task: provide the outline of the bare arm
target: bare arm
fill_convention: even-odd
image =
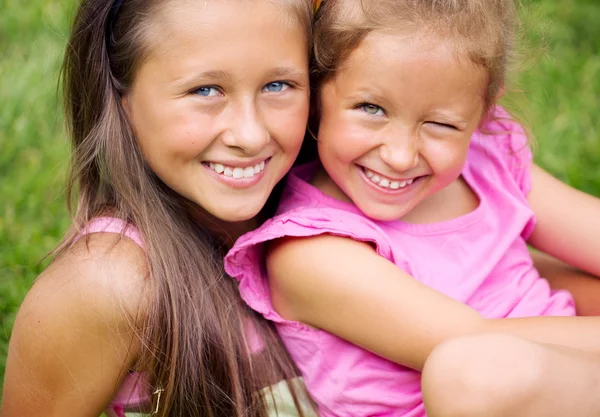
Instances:
[[[527,199],[536,215],[537,223],[529,242],[534,247],[592,275],[600,276],[600,199],[581,192],[567,185],[556,179],[542,169],[534,165],[532,169],[532,189]]]
[[[326,235],[318,237],[282,240],[273,245],[267,257],[267,266],[273,304],[278,313],[287,319],[299,321],[311,326],[322,329],[397,363],[420,370],[432,350],[442,341],[459,336],[487,332],[501,332],[510,333],[541,342],[567,346],[589,352],[600,354],[600,318],[544,317],[489,320],[483,318],[473,309],[422,284],[379,255],[369,245],[344,238]]]
[[[541,252],[532,250],[531,253],[534,264],[540,275],[548,281],[553,289],[563,289],[567,290],[572,294],[576,304],[577,315],[584,316],[600,316],[600,279]]]
[[[136,317],[142,303],[144,287],[143,256],[138,246],[124,239],[114,246],[116,235],[99,234],[91,236],[89,250],[82,241],[50,266],[40,277],[28,294],[19,311],[10,342],[0,416],[5,417],[27,416],[31,417],[74,416],[97,417],[109,403],[138,354],[139,345],[134,335],[129,315]]]

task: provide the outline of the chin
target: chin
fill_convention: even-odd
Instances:
[[[232,210],[223,211],[213,214],[220,219],[224,221],[231,222],[241,222],[253,219],[262,209],[262,205],[256,205],[253,204],[239,207]]]
[[[222,220],[232,223],[235,223],[247,221],[252,219],[260,212],[258,211],[247,214],[242,214],[232,213],[231,216],[223,217],[222,216]]]
[[[388,211],[375,208],[376,209],[369,209],[369,207],[363,207],[365,208],[358,207],[364,215],[374,220],[379,221],[392,221],[397,220],[402,217],[403,213],[398,213],[396,210],[392,211]]]

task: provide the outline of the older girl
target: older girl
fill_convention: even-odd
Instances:
[[[241,303],[235,282],[224,274],[221,258],[237,236],[258,225],[260,213],[277,183],[287,173],[298,153],[304,134],[308,111],[308,63],[312,10],[309,0],[190,1],[184,0],[83,0],[78,9],[64,60],[64,95],[73,147],[68,199],[76,205],[73,226],[57,250],[55,259],[29,292],[18,315],[11,340],[3,393],[2,416],[98,416],[104,409],[109,416],[124,416],[127,411],[153,412],[161,416],[265,416],[272,399],[255,394],[264,387],[297,374],[273,330]]]

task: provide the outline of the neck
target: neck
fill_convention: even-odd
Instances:
[[[256,217],[245,221],[233,222],[225,221],[216,217],[202,209],[197,207],[194,207],[192,215],[196,222],[208,230],[220,240],[225,245],[227,249],[230,249],[238,238],[244,234],[256,228],[258,224]]]
[[[238,238],[244,234],[253,230],[258,226],[258,222],[256,218],[253,218],[248,220],[240,222],[222,222],[223,235],[220,235],[228,249],[230,249]]]
[[[352,200],[347,196],[331,178],[325,170],[322,165],[320,165],[310,181],[310,183],[321,191],[325,194],[336,199],[353,204]]]

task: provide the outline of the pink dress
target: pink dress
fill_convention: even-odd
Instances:
[[[245,302],[268,319],[275,322],[280,335],[300,370],[310,394],[317,403],[321,417],[340,416],[388,416],[425,417],[420,384],[420,373],[393,363],[324,331],[312,329],[300,323],[286,320],[277,314],[271,303],[263,256],[263,243],[286,236],[313,236],[321,234],[332,234],[374,243],[378,253],[423,283],[472,307],[488,318],[554,315],[575,315],[574,303],[569,293],[552,291],[533,266],[526,242],[535,225],[535,217],[526,200],[531,184],[530,172],[532,156],[522,129],[499,108],[496,113],[506,119],[490,122],[486,127],[488,134],[474,133],[462,175],[481,201],[477,209],[463,216],[443,222],[427,224],[412,224],[401,221],[375,221],[366,217],[354,206],[327,196],[308,182],[316,168],[315,164],[298,167],[290,174],[278,214],[258,229],[241,237],[226,258],[226,271],[240,281],[240,291]],[[377,277],[364,276],[368,280],[377,286]]]

